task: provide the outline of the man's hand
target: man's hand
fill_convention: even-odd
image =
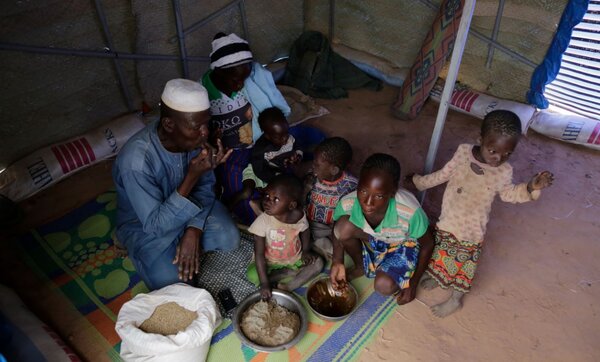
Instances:
[[[346,273],[345,267],[343,263],[333,262],[330,272],[330,277],[332,285],[334,289],[338,290],[342,288],[343,286],[347,284]]]
[[[217,142],[217,149],[208,143],[202,144],[202,151],[190,161],[189,168],[189,172],[199,176],[210,170],[214,169],[220,164],[226,161],[233,151],[232,149],[225,151],[223,147],[220,138]]]
[[[176,249],[176,255],[173,261],[173,264],[178,264],[179,274],[179,279],[185,282],[192,279],[194,274],[199,272],[200,241],[202,231],[192,227],[186,229]]]
[[[415,299],[416,295],[416,285],[414,286],[410,285],[409,288],[404,289],[400,291],[400,292],[396,298],[397,304],[400,305],[406,304],[410,302]]]
[[[189,173],[197,177],[212,169],[213,168],[211,159],[212,155],[211,148],[203,147],[202,151],[196,156],[190,160],[188,172]]]
[[[215,168],[219,165],[225,162],[229,158],[233,151],[233,149],[225,150],[220,139],[217,140],[217,145],[216,149],[211,147],[212,155],[212,162],[213,168]]]
[[[547,171],[543,171],[534,175],[527,185],[527,188],[529,192],[536,190],[540,190],[547,187],[551,186],[554,180],[554,176],[551,172]]]

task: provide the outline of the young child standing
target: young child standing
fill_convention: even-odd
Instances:
[[[309,225],[302,207],[302,184],[300,180],[292,175],[281,174],[273,178],[265,190],[262,202],[264,212],[260,214],[247,231],[254,234],[255,244],[255,261],[249,265],[247,272],[248,279],[260,287],[262,297],[268,299],[271,295],[271,283],[278,283],[276,288],[284,290],[294,290],[316,276],[323,269],[323,260],[311,252]],[[291,281],[285,283],[279,282],[288,277],[292,277]]]
[[[233,197],[230,203],[230,208],[232,208],[241,201],[251,198],[255,189],[262,189],[277,175],[285,171],[302,160],[303,153],[298,147],[293,136],[289,134],[289,127],[286,119],[282,111],[276,107],[272,107],[266,109],[259,114],[258,120],[260,128],[263,133],[256,142],[252,150],[251,162],[243,171],[243,189]],[[249,203],[256,214],[261,213],[258,203]]]
[[[361,170],[357,190],[344,196],[338,203],[333,217],[336,222],[334,228],[333,262],[330,277],[334,288],[340,288],[346,281],[346,271],[343,261],[344,250],[348,252],[356,267],[349,274],[349,279],[363,275],[374,279],[374,289],[382,295],[398,295],[396,299],[398,304],[404,304],[413,300],[416,294],[416,287],[420,278],[425,270],[433,248],[433,240],[428,228],[428,219],[414,196],[406,190],[397,188],[400,178],[400,165],[394,157],[386,154],[373,154],[364,163]]]
[[[547,171],[541,172],[533,176],[529,182],[516,185],[512,183],[513,168],[506,162],[513,152],[521,136],[521,123],[517,115],[510,111],[500,110],[488,113],[483,121],[481,129],[480,145],[463,144],[459,146],[451,160],[439,171],[424,176],[416,175],[406,177],[408,185],[414,184],[418,190],[424,190],[448,182],[443,197],[441,213],[436,229],[434,251],[425,276],[421,282],[424,289],[432,289],[439,285],[444,289],[453,288],[453,292],[449,300],[432,307],[433,314],[442,318],[461,308],[463,295],[470,290],[481,251],[492,202],[497,194],[503,202],[521,203],[538,199],[540,195],[540,190],[551,185],[553,181],[553,175]]]
[[[331,235],[333,227],[333,216],[335,208],[340,198],[356,189],[359,180],[347,171],[346,169],[352,158],[352,149],[348,141],[340,137],[333,137],[325,140],[316,147],[310,177],[307,177],[308,194],[307,217],[309,221],[311,233],[314,241],[313,249],[327,259],[332,259],[333,247],[331,240]]]

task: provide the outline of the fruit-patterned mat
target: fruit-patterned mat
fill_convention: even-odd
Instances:
[[[116,196],[114,191],[108,191],[94,200],[56,221],[32,230],[21,239],[20,247],[25,260],[31,268],[67,297],[83,318],[96,329],[87,340],[105,347],[106,355],[99,359],[119,360],[120,339],[114,330],[115,323],[120,307],[138,293],[147,291],[145,284],[141,281],[129,259],[117,257],[113,244],[114,224],[116,212]],[[353,360],[371,339],[376,331],[388,318],[395,306],[394,299],[381,297],[373,291],[372,281],[362,278],[352,282],[359,293],[359,307],[349,318],[337,323],[323,321],[309,311],[309,324],[307,334],[297,345],[286,351],[268,354],[255,351],[242,344],[235,334],[230,320],[226,318],[214,333],[208,357],[208,361],[294,361]],[[218,302],[216,292],[228,286],[237,302],[256,289],[243,278],[252,253],[251,238],[243,233],[242,244],[236,252],[206,254],[202,263],[205,269],[199,276],[198,284],[205,286]],[[305,294],[306,288],[302,287],[294,291],[306,306]],[[85,346],[74,346],[76,350],[85,350]]]

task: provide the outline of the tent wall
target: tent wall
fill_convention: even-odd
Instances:
[[[498,8],[499,0],[477,0],[471,27],[471,33],[462,60],[458,80],[478,90],[502,98],[525,102],[525,96],[534,67],[542,60],[554,33],[567,0],[549,0],[543,1],[505,0],[497,41],[502,45],[530,60],[534,66],[526,64],[496,49],[493,54],[490,69],[486,68],[488,49],[488,43],[473,35],[473,30],[491,39]],[[372,2],[356,0],[337,0],[335,6],[333,41],[387,59],[400,68],[410,68],[435,15],[440,1],[436,0],[394,1],[377,2],[375,7]],[[306,27],[328,34],[329,5],[327,1],[315,0],[306,0]]]
[[[289,0],[285,1],[270,0],[266,1],[245,1],[245,13],[249,32],[248,37],[254,55],[260,63],[265,63],[277,57],[288,53],[289,45],[303,32],[303,4],[301,0]],[[175,20],[171,2],[162,0],[133,0],[132,5],[137,25],[137,53],[179,54],[179,43],[169,41],[176,36]],[[188,55],[206,56],[210,53],[212,37],[219,31],[236,33],[244,37],[242,20],[238,7],[234,7],[185,38]],[[181,76],[181,62],[151,62],[145,61],[138,64],[138,81],[145,100],[158,100],[163,84],[175,76]],[[190,25],[204,18],[210,14],[222,8],[232,0],[222,1],[211,0],[199,2],[181,1],[183,24]],[[208,62],[191,62],[189,78],[198,80],[208,68]]]
[[[121,89],[112,59],[42,54],[1,50],[0,55],[0,78],[3,84],[0,88],[0,170],[20,158],[43,146],[81,134],[99,126],[112,117],[128,111],[127,102]],[[107,44],[93,1],[16,1],[3,4],[3,10],[0,14],[0,42],[45,47],[92,50],[102,52]],[[113,43],[115,52],[180,56],[172,2],[163,0],[101,0]],[[264,63],[287,52],[290,45],[303,31],[303,0],[263,0],[243,2],[252,49],[257,60]],[[183,76],[181,61],[120,60],[134,107],[139,108],[143,100],[153,106],[157,104],[164,83],[170,79]],[[187,54],[193,57],[206,57],[209,53],[212,38],[217,31],[235,32],[243,36],[242,18],[238,5],[186,36]],[[180,5],[184,28],[203,19],[233,1],[230,0],[181,0]],[[189,61],[189,78],[198,79],[208,67],[208,62]]]
[[[51,55],[2,50],[0,54],[0,119],[2,123],[0,130],[0,170],[12,162],[45,145],[81,134],[100,125],[110,118],[127,111],[129,107],[116,71],[115,59]],[[333,33],[335,41],[352,48],[384,58],[400,67],[410,67],[435,14],[438,0],[390,0],[371,2],[356,0],[334,1]],[[44,1],[15,1],[4,4],[0,19],[0,42],[45,47],[92,50],[103,52],[107,44],[94,1]],[[244,0],[243,4],[251,45],[257,59],[262,63],[287,53],[290,45],[304,29],[319,30],[328,35],[330,19],[330,2],[323,0]],[[172,1],[158,0],[98,0],[103,7],[115,52],[180,56]],[[567,0],[529,1],[525,0],[506,0],[498,36],[500,43],[536,63],[542,60]],[[533,68],[497,50],[493,54],[490,70],[485,67],[489,45],[476,37],[470,35],[460,69],[459,80],[477,89],[499,97],[523,101]],[[142,101],[156,105],[163,84],[169,79],[183,76],[181,61],[119,60],[125,85],[129,92],[130,103],[138,109]],[[243,22],[237,5],[186,37],[187,55],[198,58],[209,55],[212,36],[218,31],[243,33]],[[203,19],[234,0],[180,0],[183,28]],[[490,38],[498,6],[498,0],[478,0],[471,28]],[[189,65],[189,77],[196,80],[208,67],[207,62],[191,61]]]
[[[0,168],[44,145],[83,133],[98,126],[109,118],[127,110],[111,60],[68,56],[45,55],[10,51],[1,51],[0,56],[0,78],[2,82],[0,89],[0,119],[2,123],[0,130]],[[0,41],[44,47],[84,49],[103,51],[105,43],[92,1],[15,1],[4,2],[0,20]],[[114,43],[121,51],[132,52],[134,45],[135,24],[128,2],[120,1],[106,2],[106,14],[112,29]],[[123,63],[129,87],[136,90],[135,68],[133,62]]]

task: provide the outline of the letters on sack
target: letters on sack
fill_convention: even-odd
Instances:
[[[116,118],[108,123],[83,135],[39,149],[28,156],[10,165],[5,171],[0,174],[0,193],[13,201],[17,202],[27,198],[68,176],[93,164],[116,155],[125,142],[134,134],[145,126],[144,118],[140,114],[136,113]]]
[[[508,110],[514,112],[520,118],[522,127],[522,132],[526,133],[530,121],[535,111],[535,107],[517,102],[513,101],[500,99],[481,93],[472,90],[457,83],[450,99],[450,108],[459,112],[469,114],[482,120],[490,112],[496,110]],[[440,102],[442,92],[444,85],[444,81],[439,81],[430,93],[431,98],[437,102]]]

